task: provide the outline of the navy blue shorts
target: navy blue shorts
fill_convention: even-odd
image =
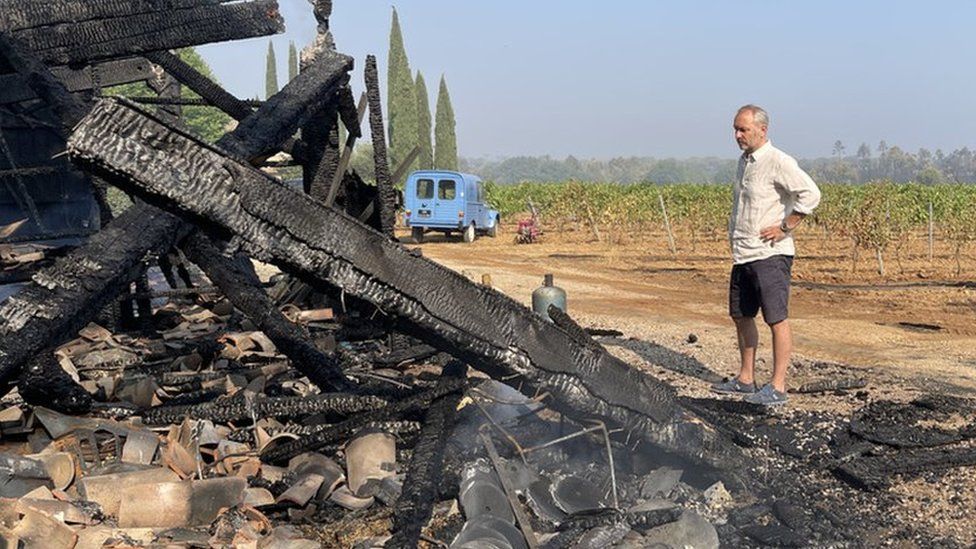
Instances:
[[[729,313],[732,318],[754,318],[761,308],[765,323],[772,325],[787,319],[790,289],[791,271],[793,256],[776,255],[768,258],[747,263],[734,265],[730,277],[729,302]]]

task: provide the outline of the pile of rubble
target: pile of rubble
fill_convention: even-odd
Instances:
[[[443,538],[460,547],[560,547],[578,540],[580,546],[599,547],[625,539],[691,540],[693,546],[716,546],[718,533],[699,513],[679,508],[727,504],[728,494],[720,482],[703,493],[679,482],[682,472],[616,445],[604,424],[579,425],[546,409],[546,395],[531,398],[483,376],[470,377],[465,365],[409,337],[357,340],[339,326],[356,324],[356,317],[335,319],[330,309],[286,311],[334,351],[359,389],[354,393],[324,393],[294,369],[262,331],[237,331],[250,327],[225,300],[170,299],[153,310],[154,334],[116,334],[91,323],[54,353],[59,366],[96,401],[87,415],[71,417],[42,406],[26,406],[15,391],[5,399],[9,406],[0,414],[3,439],[3,536],[15,546],[92,547],[169,543],[191,546],[282,547],[415,546],[420,539],[436,545]],[[335,528],[337,523],[359,528]]]

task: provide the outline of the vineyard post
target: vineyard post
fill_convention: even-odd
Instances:
[[[602,242],[602,238],[596,223],[593,216],[590,206],[588,202],[584,201],[583,205],[584,204],[588,219],[589,223],[596,238],[598,242]]]
[[[662,213],[668,240],[668,246],[671,254],[676,255],[676,247],[667,211],[663,197],[660,191],[657,192]]]
[[[933,241],[934,243],[933,234],[933,204],[931,199],[929,199],[928,204],[928,259],[930,263],[933,261]]]

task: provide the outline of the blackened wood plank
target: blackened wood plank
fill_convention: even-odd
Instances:
[[[146,52],[173,49],[203,44],[263,36],[283,32],[284,28],[276,0],[256,0],[249,2],[209,5],[147,13],[108,19],[98,19],[77,23],[67,23],[12,32],[15,37],[22,41],[48,65],[76,64],[108,59],[138,55]]]

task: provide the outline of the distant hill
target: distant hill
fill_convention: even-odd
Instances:
[[[545,156],[520,156],[501,159],[460,158],[460,170],[477,174],[487,180],[502,184],[575,180],[584,181],[631,183],[646,181],[658,183],[729,183],[735,178],[737,158],[700,157],[681,159],[670,158],[658,159],[647,157],[623,157],[606,160],[598,159],[581,159],[571,156],[561,159]],[[863,143],[855,156],[844,156],[841,147],[838,155],[830,158],[800,159],[800,164],[817,181],[840,183],[858,183],[877,180],[888,180],[896,182],[916,181],[922,183],[976,183],[976,155],[966,147],[947,154],[938,149],[934,154],[923,148],[916,153],[907,153],[896,146],[888,147],[881,143],[878,156],[872,156],[869,148]]]

